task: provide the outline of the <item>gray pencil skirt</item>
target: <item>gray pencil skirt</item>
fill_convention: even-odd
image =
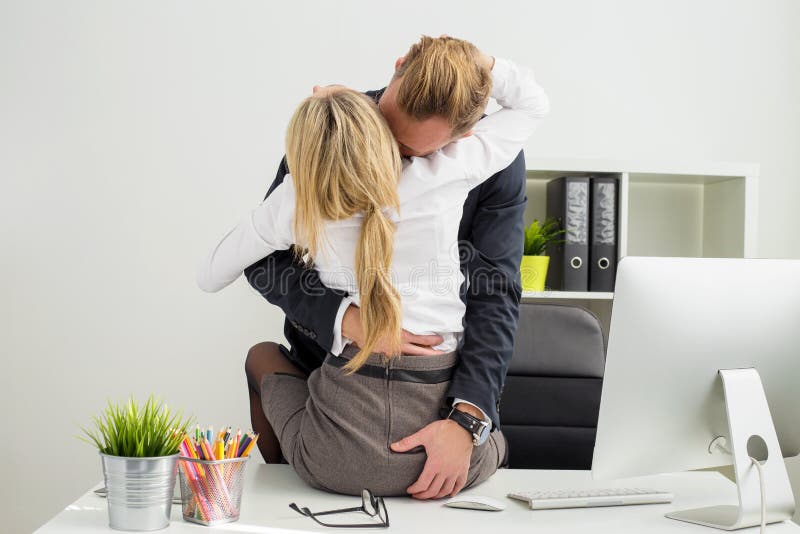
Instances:
[[[304,481],[316,488],[338,493],[359,495],[364,487],[381,496],[407,496],[406,489],[418,479],[426,460],[426,453],[421,447],[405,453],[396,453],[389,448],[392,443],[412,434],[428,424],[441,418],[440,412],[457,358],[456,352],[438,356],[401,356],[387,361],[384,356],[373,353],[357,374],[346,375],[341,366],[358,351],[348,346],[340,357],[329,354],[322,366],[311,373],[308,380],[286,374],[266,375],[261,384],[263,410],[279,440],[284,457]],[[504,461],[506,441],[499,430],[495,430],[484,444],[473,449],[466,487],[478,484],[490,477]]]

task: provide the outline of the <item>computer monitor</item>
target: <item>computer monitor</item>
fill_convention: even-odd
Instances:
[[[800,260],[633,257],[625,257],[618,266],[592,472],[595,478],[615,478],[699,469],[734,464],[740,496],[740,506],[721,506],[668,514],[672,518],[729,530],[759,524],[761,499],[759,471],[750,458],[760,459],[765,483],[768,523],[791,518],[795,504],[782,458],[800,454]]]

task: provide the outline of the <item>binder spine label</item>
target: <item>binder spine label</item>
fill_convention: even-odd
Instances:
[[[567,215],[565,223],[566,236],[565,238],[568,243],[586,245],[588,244],[588,218],[589,201],[588,182],[567,182],[567,200],[566,205],[567,211]]]
[[[614,245],[616,241],[616,184],[612,183],[597,183],[595,186],[595,193],[593,210],[595,222],[593,226],[593,243],[598,244]]]

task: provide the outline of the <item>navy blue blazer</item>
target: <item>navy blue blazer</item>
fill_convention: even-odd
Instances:
[[[493,421],[494,426],[499,426],[499,404],[507,369],[512,356],[521,295],[519,269],[524,243],[524,210],[527,202],[524,154],[520,152],[511,164],[471,191],[465,202],[458,234],[461,268],[467,282],[461,287],[461,295],[466,305],[464,341],[459,352],[459,360],[447,394],[449,399],[460,398],[480,406]],[[291,359],[309,372],[320,366],[332,344],[335,317],[345,293],[323,286],[315,270],[304,268],[295,258],[293,250],[276,252],[246,269],[245,274],[251,286],[271,303],[280,307],[286,315],[284,333],[291,346]],[[267,192],[267,197],[281,183],[288,171],[285,158],[281,162],[275,179]],[[384,89],[365,93],[377,101]]]

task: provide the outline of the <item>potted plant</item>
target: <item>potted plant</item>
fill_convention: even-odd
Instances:
[[[557,239],[566,231],[561,229],[558,221],[553,218],[548,218],[542,225],[535,219],[525,232],[524,250],[520,268],[522,287],[524,291],[543,291],[549,263],[549,257],[544,254],[548,245],[561,243],[565,241]]]
[[[112,529],[141,531],[162,529],[168,527],[174,489],[179,445],[184,438],[191,421],[182,419],[180,412],[174,413],[165,405],[152,396],[141,406],[131,397],[127,402],[116,404],[110,402],[100,417],[94,416],[95,430],[81,429],[88,438],[80,437],[85,441],[96,446],[100,453],[107,494],[109,525]]]

